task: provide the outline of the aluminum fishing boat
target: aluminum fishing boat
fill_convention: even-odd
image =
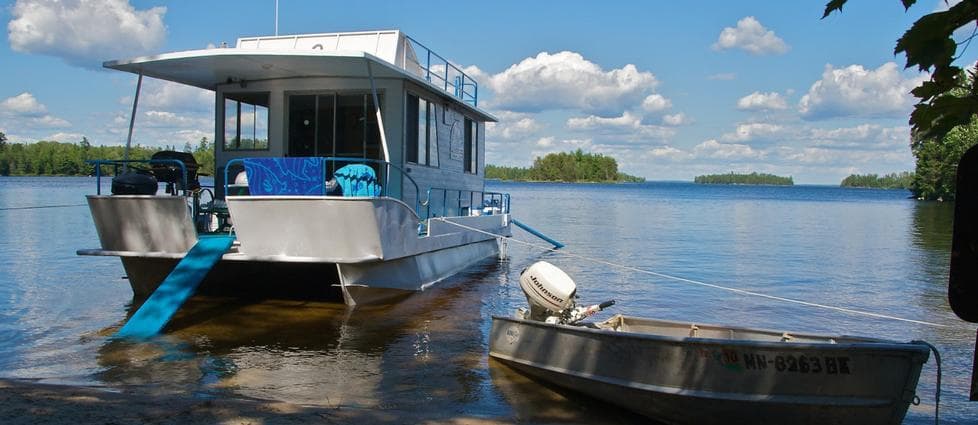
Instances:
[[[94,162],[96,174],[117,172],[111,194],[103,194],[101,181],[97,193],[87,197],[102,247],[77,251],[79,255],[120,256],[136,298],[150,297],[204,237],[213,234],[231,235],[234,240],[225,252],[222,244],[201,247],[198,262],[207,262],[205,251],[219,251],[211,264],[203,264],[200,289],[247,296],[253,290],[288,287],[291,296],[318,296],[338,286],[347,305],[382,302],[425,288],[499,252],[496,235],[510,235],[509,195],[484,191],[485,124],[496,119],[478,107],[478,84],[459,68],[398,30],[239,38],[236,45],[106,62],[104,67],[139,75],[132,120],[144,76],[214,91],[215,185],[204,189],[198,182],[194,157],[168,151],[148,161],[108,160]],[[123,173],[145,164],[145,173]]]
[[[585,323],[583,319],[608,305],[580,307],[573,304],[575,292],[572,280],[555,267],[541,261],[524,272],[520,282],[530,301],[530,311],[520,310],[516,318],[494,317],[489,340],[490,356],[530,376],[613,403],[667,424],[901,424],[915,392],[922,365],[929,359],[929,346],[918,342],[903,343],[871,338],[816,335],[647,319],[617,315],[600,323]]]

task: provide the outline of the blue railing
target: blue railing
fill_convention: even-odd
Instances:
[[[405,42],[415,53],[416,60],[405,56],[405,62],[410,61],[421,69],[423,78],[434,86],[439,87],[457,98],[474,106],[478,106],[478,83],[458,67],[412,38],[405,35]],[[407,68],[407,62],[404,67]]]
[[[509,193],[490,192],[474,190],[439,188],[432,187],[427,190],[425,200],[419,204],[425,208],[425,215],[420,217],[424,219],[439,216],[436,211],[433,215],[432,206],[432,201],[438,199],[437,193],[441,193],[441,217],[448,216],[453,207],[457,215],[472,215],[473,208],[478,208],[481,214],[491,215],[496,214],[508,214],[510,210],[510,197]],[[449,197],[449,192],[455,192],[455,197]],[[478,206],[474,203],[478,199]],[[450,204],[451,200],[455,204]]]
[[[97,194],[101,196],[101,179],[103,166],[113,166],[113,175],[119,175],[119,167],[127,167],[131,164],[173,164],[179,166],[181,173],[181,187],[185,194],[189,193],[187,166],[182,161],[175,159],[149,159],[147,160],[87,160],[86,163],[93,165],[97,181]]]
[[[415,199],[419,199],[420,193],[419,187],[412,177],[401,168],[389,162],[380,160],[361,158],[329,157],[324,157],[322,163],[322,172],[321,177],[323,182],[327,181],[330,174],[336,171],[337,168],[336,163],[351,164],[377,164],[380,174],[377,179],[380,183],[380,192],[379,196],[384,197],[390,196],[390,192],[392,171],[396,172],[408,181],[413,186],[414,190]],[[224,168],[224,193],[228,194],[231,187],[230,172],[232,165],[239,165],[243,171],[244,161],[249,158],[238,158],[228,161]],[[420,217],[420,202],[415,202],[415,211]]]

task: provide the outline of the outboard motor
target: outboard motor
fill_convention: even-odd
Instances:
[[[576,284],[567,274],[557,267],[545,261],[539,261],[530,266],[521,273],[520,284],[529,304],[529,311],[522,310],[519,318],[558,324],[575,324],[616,303],[613,299],[603,303],[579,308],[576,304]]]

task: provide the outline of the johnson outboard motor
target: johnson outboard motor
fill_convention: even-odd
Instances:
[[[538,261],[523,271],[520,277],[520,285],[527,299],[529,306],[529,312],[524,309],[518,314],[524,319],[540,321],[558,324],[576,324],[588,317],[616,303],[613,299],[603,303],[579,308],[576,304],[576,284],[565,272],[550,263],[543,261]]]

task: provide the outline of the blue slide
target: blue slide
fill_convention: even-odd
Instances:
[[[230,248],[235,238],[230,236],[209,236],[200,239],[128,321],[117,333],[117,337],[140,338],[148,338],[160,332],[186,300],[192,296],[195,290],[213,267]]]

